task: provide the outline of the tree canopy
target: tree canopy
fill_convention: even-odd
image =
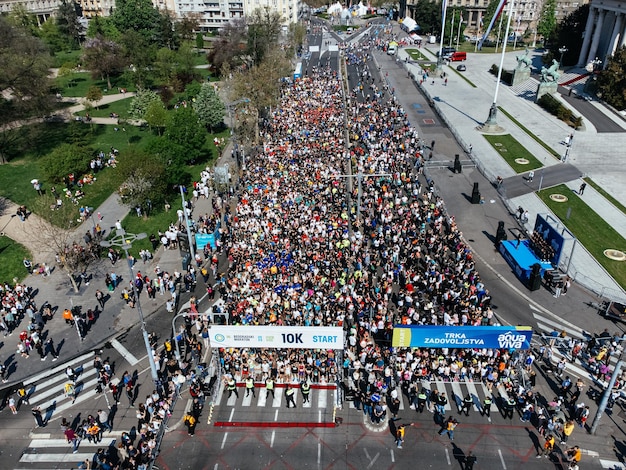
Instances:
[[[260,64],[266,54],[277,45],[282,27],[282,18],[280,14],[268,7],[256,8],[246,19],[248,29],[247,38],[247,52],[251,57],[254,64]]]
[[[583,34],[589,12],[589,4],[585,4],[568,14],[558,25],[553,35],[554,39],[550,40],[550,47],[553,57],[560,57],[559,47],[565,46],[567,50],[563,56],[564,65],[572,65],[576,64],[583,42]]]
[[[225,108],[223,103],[217,94],[212,84],[206,82],[203,83],[199,93],[196,97],[193,107],[201,124],[209,128],[211,132],[216,128],[223,123]]]
[[[122,160],[118,163],[118,170],[120,177],[123,182],[118,189],[118,193],[123,202],[133,207],[135,206],[146,207],[148,200],[154,205],[159,204],[164,201],[167,189],[167,182],[166,167],[160,159],[156,159],[146,152],[143,152],[136,149],[129,149]]]
[[[441,29],[442,14],[441,16],[441,6],[439,3],[428,0],[417,0],[415,8],[415,15],[414,19],[424,32],[429,33],[439,32]]]
[[[142,35],[146,40],[151,42],[160,36],[161,18],[159,11],[155,8],[150,0],[117,0],[115,4],[115,8],[110,18],[111,23],[121,32],[135,31]]]
[[[170,117],[165,134],[167,139],[179,145],[185,149],[185,159],[187,163],[193,162],[199,159],[203,147],[206,142],[207,133],[204,127],[201,125],[195,112],[191,106],[178,108]]]
[[[135,97],[130,102],[128,113],[132,119],[141,120],[145,119],[146,113],[152,102],[156,102],[160,103],[159,95],[154,91],[141,88],[137,90]]]
[[[58,146],[51,152],[42,158],[40,162],[40,167],[47,180],[57,184],[63,183],[65,178],[71,173],[75,175],[77,179],[85,173],[89,168],[89,163],[93,153],[91,148],[77,144],[72,144],[66,143]]]
[[[598,90],[601,95],[602,99],[619,110],[626,110],[626,47],[620,47],[608,61],[606,69],[599,74],[598,79]]]
[[[545,0],[542,10],[541,15],[537,24],[537,32],[547,41],[552,35],[555,30],[557,25],[556,16],[556,0]]]
[[[40,116],[45,115],[52,105],[52,99],[50,91],[50,82],[48,78],[51,60],[48,48],[37,38],[28,33],[28,31],[11,25],[5,17],[0,16],[0,70],[0,125],[31,116],[36,113]]]
[[[120,73],[125,65],[125,61],[122,54],[121,46],[117,43],[99,36],[90,39],[85,42],[83,49],[83,57],[84,65],[91,71],[93,78],[101,78],[107,80],[108,89],[112,87],[110,78],[112,74]]]

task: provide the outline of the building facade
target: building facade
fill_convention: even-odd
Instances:
[[[585,66],[597,60],[600,63],[606,64],[606,62],[615,52],[619,47],[626,46],[626,5],[620,1],[614,0],[592,0],[585,28],[583,44],[579,55],[578,66]]]

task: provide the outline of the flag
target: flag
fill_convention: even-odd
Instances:
[[[445,14],[447,7],[447,0],[442,0],[442,17],[443,19],[446,15]]]
[[[507,0],[500,0],[500,1],[488,27],[480,41],[479,40],[478,49],[481,49],[484,41],[490,33],[496,20],[498,19],[504,8]],[[482,17],[481,20],[482,23]]]

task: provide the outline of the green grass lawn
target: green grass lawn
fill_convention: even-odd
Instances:
[[[123,87],[130,91],[135,91],[134,87],[128,86],[122,77],[111,77],[112,89],[108,91],[108,85],[106,80],[94,80],[88,72],[76,72],[66,76],[58,77],[55,82],[57,87],[62,95],[68,97],[84,97],[91,86],[98,86],[102,91],[104,95],[118,93],[118,88]]]
[[[583,179],[601,194],[623,213],[626,214],[626,207],[622,204],[616,199],[608,193],[590,178],[587,177]]]
[[[614,261],[605,257],[603,253],[606,249],[626,250],[626,240],[601,217],[590,208],[572,191],[565,184],[543,190],[538,193],[541,199],[607,271],[622,287],[626,289],[626,269],[624,269],[624,262]],[[564,203],[558,203],[549,198],[551,194],[562,194],[568,196],[568,201]],[[567,219],[567,212],[571,207],[571,213]]]
[[[553,156],[560,161],[561,156],[553,149],[549,146],[523,125],[509,113],[504,109],[500,106],[498,106],[498,110],[504,114],[529,136],[538,143],[545,149]]]
[[[503,135],[484,135],[485,139],[492,145],[505,160],[517,173],[521,173],[540,168],[544,165],[529,152],[513,137],[509,134]],[[514,161],[521,158],[524,158],[530,162],[527,164],[520,164]]]
[[[14,278],[21,280],[26,277],[27,271],[23,264],[23,257],[32,258],[31,254],[25,247],[6,236],[0,236],[0,252],[2,259],[2,263],[0,263],[0,282],[7,282],[11,285]],[[9,223],[21,223],[21,221],[16,217]]]
[[[412,48],[405,49],[405,52],[408,53],[413,60],[423,61],[427,61],[431,59],[429,59],[417,49],[413,48]]]
[[[59,68],[66,64],[70,64],[77,65],[80,61],[80,59],[82,52],[81,50],[74,50],[70,51],[62,51],[54,53],[53,57],[53,61],[52,68]]]
[[[132,210],[122,222],[122,226],[127,232],[136,234],[139,233],[146,233],[149,237],[152,233],[158,238],[158,232],[167,230],[169,224],[177,220],[176,210],[181,207],[182,203],[179,196],[178,198],[169,200],[172,207],[169,212],[165,212],[162,207],[156,209],[150,217],[138,217]],[[134,242],[130,251],[135,258],[140,259],[139,252],[143,249],[148,249],[151,253],[153,252],[151,242],[148,238]]]
[[[130,97],[125,99],[106,104],[99,105],[96,109],[95,105],[89,112],[91,117],[109,117],[111,113],[116,113],[123,119],[128,118],[128,110],[130,106],[131,100],[134,98]],[[76,115],[83,116],[88,112],[84,110],[74,114]]]

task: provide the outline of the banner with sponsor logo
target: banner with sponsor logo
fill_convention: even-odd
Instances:
[[[397,347],[457,348],[481,348],[504,349],[529,349],[532,336],[532,328],[524,326],[509,327],[505,326],[469,326],[465,327],[453,326],[430,326],[408,325],[395,325],[393,331],[392,346]]]
[[[212,325],[209,332],[211,347],[260,348],[293,348],[316,349],[344,349],[344,333],[342,327],[259,326]]]

